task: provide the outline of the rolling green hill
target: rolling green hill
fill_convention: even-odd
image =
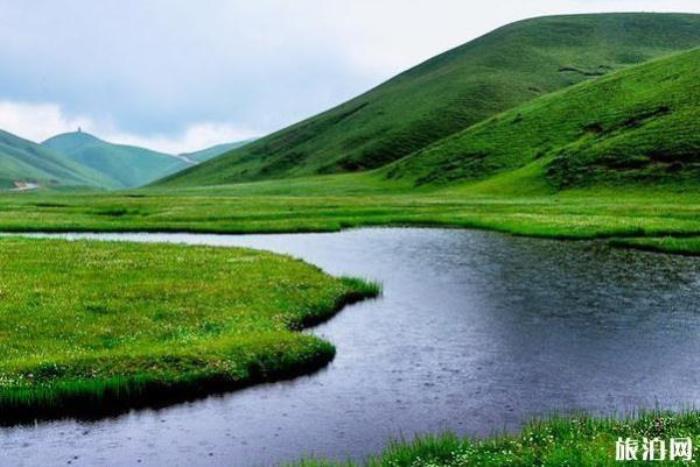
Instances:
[[[58,188],[63,187],[86,187],[95,188],[109,186],[110,182],[100,174],[69,159],[63,155],[40,145],[0,130],[0,189],[13,189],[15,182],[28,183],[42,187]]]
[[[44,142],[44,146],[62,154],[79,164],[91,168],[110,180],[113,188],[129,188],[143,185],[183,169],[191,165],[182,159],[166,154],[138,147],[108,143],[89,134],[81,132],[75,132],[55,136]]]
[[[420,64],[372,90],[335,108],[196,167],[188,169],[161,182],[165,186],[185,186],[208,185],[312,174],[358,171],[380,167],[413,153],[498,113],[538,97],[660,56],[700,45],[700,15],[638,13],[587,15],[538,18],[511,24]]]
[[[696,78],[700,69],[700,48],[641,65],[543,97],[496,116],[433,145],[384,169],[387,178],[398,180],[411,180],[417,185],[436,185],[495,177],[512,184],[519,176],[542,178],[554,189],[606,184],[671,182],[679,188],[686,182],[700,181],[700,83]]]

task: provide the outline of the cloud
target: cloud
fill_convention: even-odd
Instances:
[[[144,136],[118,132],[107,135],[105,139],[122,144],[135,145],[173,154],[192,152],[219,144],[240,141],[260,136],[260,134],[248,129],[225,123],[215,122],[201,122],[189,126],[180,134],[173,137],[164,135],[150,135]]]
[[[4,130],[30,140],[40,142],[57,134],[75,130],[79,127],[87,129],[92,129],[94,125],[90,118],[82,117],[66,117],[57,104],[47,103],[38,104],[6,101],[0,101],[0,129]]]
[[[387,78],[438,54],[514,21],[540,16],[566,14],[631,11],[678,12],[700,12],[700,2],[693,0],[493,0],[486,2],[476,2],[460,0],[356,0],[349,2],[330,2],[326,0],[318,0],[324,4],[308,9],[306,20],[311,28],[327,25],[326,42],[330,42],[339,55],[344,57],[357,69],[370,76]],[[296,3],[309,4],[308,0]]]
[[[0,101],[0,129],[39,143],[57,134],[75,131],[79,128],[100,138],[113,143],[135,145],[173,154],[195,151],[219,144],[244,140],[261,135],[256,131],[225,122],[198,122],[187,125],[181,133],[167,134],[144,134],[122,131],[110,121],[97,121],[90,117],[79,115],[67,115],[57,103],[36,103],[5,101]]]

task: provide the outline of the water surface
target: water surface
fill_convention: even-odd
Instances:
[[[158,410],[142,410],[99,422],[60,421],[0,430],[0,460],[2,465],[240,465],[270,465],[312,454],[340,459],[362,457],[380,451],[389,439],[447,430],[478,436],[515,429],[532,417],[581,410],[598,413],[622,413],[642,408],[688,408],[700,400],[700,367],[696,364],[700,348],[700,263],[697,259],[610,249],[597,243],[549,241],[510,237],[486,232],[431,229],[361,229],[329,234],[262,235],[240,236],[179,234],[126,234],[72,235],[68,237],[155,241],[260,248],[301,257],[335,275],[354,275],[383,282],[384,297],[348,307],[329,322],[310,331],[335,343],[338,353],[332,365],[312,375]]]

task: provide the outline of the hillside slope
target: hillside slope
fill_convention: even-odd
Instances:
[[[61,153],[78,164],[89,167],[111,180],[114,187],[119,188],[137,187],[176,172],[191,165],[183,160],[170,155],[134,146],[113,144],[99,139],[82,131],[54,136],[41,144],[46,147]]]
[[[212,159],[232,150],[242,147],[252,141],[250,140],[245,140],[236,142],[220,144],[201,150],[193,152],[181,154],[178,156],[194,162],[199,163]]]
[[[56,188],[63,187],[86,187],[95,188],[109,186],[110,182],[98,173],[72,161],[63,155],[42,146],[9,133],[0,130],[0,189],[10,189],[14,187],[15,182]]]
[[[382,170],[388,179],[411,180],[417,185],[439,185],[484,179],[517,171],[544,177],[551,188],[560,189],[598,184],[614,185],[622,183],[661,183],[668,181],[681,188],[688,181],[698,183],[700,174],[700,83],[697,78],[700,67],[700,48],[644,64],[540,98],[499,115],[433,145]]]
[[[264,138],[218,158],[164,180],[161,184],[173,186],[207,185],[311,174],[366,170],[379,167],[408,155],[495,114],[537,97],[610,72],[676,51],[689,49],[700,44],[700,15],[666,14],[601,14],[539,18],[511,24],[420,64],[372,90],[333,109]]]

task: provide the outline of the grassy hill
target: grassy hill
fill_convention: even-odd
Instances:
[[[700,45],[700,15],[641,14],[604,14],[538,18],[511,24],[466,44],[442,54],[335,108],[167,179],[160,184],[172,186],[208,185],[313,174],[358,171],[380,167],[411,154],[500,112],[554,91],[667,54]]]
[[[183,169],[191,165],[185,161],[170,155],[138,147],[108,143],[82,131],[55,136],[44,142],[43,146],[59,152],[78,164],[89,167],[100,173],[111,181],[112,188],[127,188],[140,186]]]
[[[700,68],[700,48],[635,67],[543,97],[496,116],[429,147],[384,169],[387,179],[410,180],[416,185],[435,185],[491,178],[486,184],[537,184],[537,177],[554,189],[589,186],[670,182],[678,189],[689,182],[697,183],[700,172],[700,84],[697,80],[697,72]]]
[[[40,145],[0,130],[0,189],[6,189],[13,188],[15,182],[34,183],[43,187],[59,188],[64,187],[88,187],[92,188],[108,186],[110,182],[100,174],[71,160],[63,155]]]

